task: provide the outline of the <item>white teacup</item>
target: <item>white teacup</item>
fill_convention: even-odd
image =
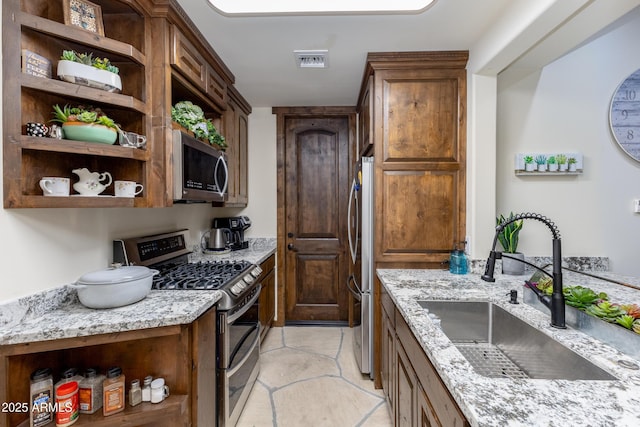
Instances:
[[[143,148],[146,144],[146,136],[138,134],[134,132],[128,132],[122,131],[119,135],[119,143],[121,146],[139,148]]]
[[[115,183],[115,197],[125,197],[132,198],[139,194],[143,191],[143,185],[139,184],[134,181],[128,181],[117,180]]]
[[[69,196],[70,192],[70,179],[63,177],[43,177],[39,182],[40,187],[43,191],[44,196],[49,196],[62,197]]]

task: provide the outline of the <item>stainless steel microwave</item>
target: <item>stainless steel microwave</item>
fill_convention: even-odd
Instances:
[[[174,192],[173,196],[175,202],[221,202],[226,201],[228,196],[227,189],[229,174],[227,163],[227,157],[225,153],[207,144],[197,140],[193,137],[178,130],[173,130],[173,184]]]

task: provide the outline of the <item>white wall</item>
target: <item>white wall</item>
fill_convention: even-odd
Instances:
[[[623,24],[533,74],[514,82],[498,79],[497,180],[497,212],[502,213],[525,211],[539,212],[554,220],[562,233],[563,256],[609,256],[612,270],[618,273],[640,276],[640,265],[638,261],[640,229],[640,215],[632,213],[632,200],[640,197],[640,164],[627,156],[616,144],[609,129],[608,112],[612,94],[621,81],[640,67],[640,56],[635,54],[640,36],[640,8],[623,19]],[[532,152],[564,152],[578,151],[584,155],[584,175],[572,177],[515,177],[512,157],[517,153]],[[549,255],[551,251],[550,234],[542,224],[528,221],[521,233],[520,250],[529,256]]]

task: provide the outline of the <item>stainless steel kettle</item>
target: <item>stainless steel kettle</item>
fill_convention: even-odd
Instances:
[[[231,242],[232,236],[230,229],[226,228],[215,228],[210,230],[209,231],[209,238],[207,243],[206,250],[213,251],[223,251],[229,248],[229,243]]]

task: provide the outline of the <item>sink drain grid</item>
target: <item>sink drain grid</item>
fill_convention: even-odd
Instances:
[[[456,343],[455,345],[478,373],[487,377],[498,378],[529,378],[529,376],[523,371],[500,350],[494,345],[487,343]]]

